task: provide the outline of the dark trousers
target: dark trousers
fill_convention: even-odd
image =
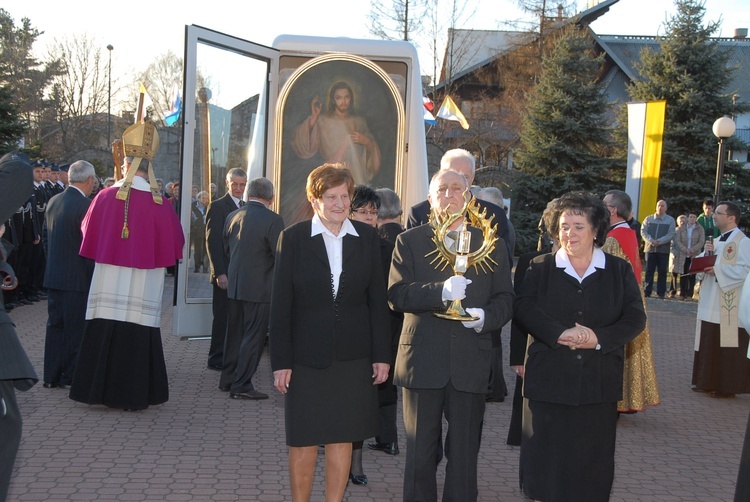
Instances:
[[[669,253],[662,253],[650,252],[645,254],[647,265],[644,286],[644,292],[646,296],[650,296],[653,290],[653,286],[654,272],[658,273],[656,288],[656,292],[659,297],[664,297],[666,292],[667,272],[669,257]]]
[[[404,481],[404,502],[437,501],[436,460],[443,414],[448,423],[445,445],[447,462],[443,501],[469,502],[477,500],[477,461],[485,402],[484,393],[472,393],[457,391],[450,381],[444,389],[403,389],[403,410],[407,441]]]
[[[259,303],[228,299],[229,307],[228,326],[224,351],[224,366],[220,378],[219,387],[229,387],[232,393],[253,391],[254,387],[251,380],[257,370],[268,331],[269,317],[269,303]]]
[[[376,438],[376,441],[380,443],[397,443],[398,439],[397,426],[396,422],[397,416],[397,403],[380,405],[378,410],[379,418],[379,434]]]
[[[687,274],[690,268],[691,262],[691,258],[686,258],[682,276],[680,278],[680,295],[685,298],[692,298],[694,292],[696,279],[694,274]]]
[[[210,345],[208,359],[208,365],[223,367],[224,347],[227,329],[228,303],[227,291],[218,287],[214,279],[213,286],[212,308],[213,318]]]
[[[84,329],[88,292],[66,291],[48,288],[48,319],[46,329],[44,361],[44,382],[66,385],[71,385],[74,373]]]
[[[20,444],[22,431],[22,420],[16,397],[16,391],[12,381],[2,380],[0,384],[0,501],[6,500],[14,464]]]
[[[499,330],[492,333],[492,349],[490,373],[486,398],[492,401],[503,401],[508,392],[507,386],[503,374],[503,357],[502,346],[500,337],[501,331]]]
[[[31,290],[35,292],[43,290],[44,277],[46,265],[46,254],[41,240],[38,244],[34,244],[32,248],[32,254],[30,266],[31,268]]]

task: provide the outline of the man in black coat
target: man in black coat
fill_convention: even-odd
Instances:
[[[71,165],[69,171],[69,186],[65,191],[53,197],[48,204],[45,218],[46,224],[47,246],[49,254],[43,283],[48,292],[48,318],[46,330],[44,362],[44,388],[68,387],[72,381],[84,327],[88,295],[95,262],[79,255],[82,240],[81,223],[91,203],[89,196],[93,189],[96,177],[93,165],[80,159]]]
[[[206,215],[206,247],[211,269],[210,278],[213,288],[213,319],[210,346],[207,365],[210,369],[221,371],[223,367],[224,346],[227,328],[228,304],[227,292],[228,282],[227,274],[228,268],[228,257],[225,253],[223,236],[226,219],[230,213],[240,208],[247,181],[247,174],[241,168],[233,168],[227,173],[226,182],[228,192],[222,197],[211,202]],[[229,388],[222,388],[221,391],[229,391]]]
[[[404,501],[437,500],[436,459],[443,414],[448,421],[449,429],[446,438],[447,464],[443,499],[469,502],[477,499],[477,463],[492,347],[491,332],[502,328],[511,318],[514,293],[512,289],[505,246],[499,241],[489,256],[496,264],[493,271],[469,268],[464,276],[454,275],[451,267],[436,268],[429,253],[435,250],[434,229],[428,224],[401,233],[397,239],[389,279],[388,299],[393,309],[404,313],[404,320],[394,372],[394,384],[403,388],[404,417],[407,439],[404,491]],[[463,203],[463,192],[467,186],[465,177],[451,170],[442,170],[431,181],[429,199],[434,208],[450,208],[450,212],[457,212]],[[432,312],[445,309],[450,300],[463,300],[463,306],[478,320],[461,322],[437,318]],[[482,232],[471,226],[471,250],[475,251],[482,242]],[[460,218],[450,230],[460,229]]]
[[[248,185],[247,195],[248,201],[244,206],[230,215],[225,224],[224,240],[225,254],[229,257],[227,294],[229,303],[228,324],[224,355],[224,364],[219,384],[220,388],[230,387],[230,399],[267,399],[268,395],[256,390],[251,380],[258,367],[268,330],[270,302],[277,243],[284,224],[282,217],[269,209],[274,200],[274,186],[267,178],[255,178]]]
[[[471,153],[463,149],[453,149],[446,152],[441,159],[441,170],[450,170],[463,174],[470,188],[473,184],[475,173],[475,158]],[[480,210],[486,209],[488,218],[494,215],[493,223],[497,224],[497,235],[502,238],[506,247],[510,270],[513,266],[513,251],[511,244],[507,215],[502,208],[490,202],[476,199]],[[431,206],[429,201],[425,200],[411,207],[408,217],[406,228],[408,229],[425,224],[429,221]]]
[[[20,444],[22,428],[22,419],[15,395],[16,389],[24,391],[29,389],[39,380],[18,338],[12,321],[4,309],[0,294],[0,500],[6,499],[16,455]],[[18,152],[12,152],[0,158],[0,222],[7,220],[26,199],[33,188],[33,176],[28,157]],[[0,266],[3,271],[3,288],[11,287],[14,277],[13,270],[5,264],[6,252],[4,246],[0,245]],[[0,238],[5,228],[0,227]]]

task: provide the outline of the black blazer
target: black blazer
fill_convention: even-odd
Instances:
[[[535,400],[570,405],[579,405],[618,401],[622,398],[624,346],[644,329],[646,318],[639,288],[629,262],[605,253],[605,269],[599,269],[580,283],[555,265],[555,254],[545,254],[532,260],[514,306],[514,316],[522,328],[534,336],[526,363],[524,382],[524,397]],[[595,330],[602,350],[586,349],[574,350],[556,343],[560,334],[566,329],[574,326],[576,322]]]
[[[523,366],[525,361],[528,334],[519,326],[517,319],[513,318],[511,325],[509,366]],[[513,281],[515,292],[518,296],[531,260],[537,256],[544,254],[542,251],[532,251],[521,255],[518,259]]]
[[[369,357],[371,361],[390,364],[390,332],[380,252],[380,239],[375,229],[363,223],[351,221],[360,237],[348,235],[343,238],[343,269],[336,298],[332,296],[331,272],[322,235],[311,236],[311,219],[290,226],[282,232],[278,243],[270,315],[270,349],[272,370],[290,369],[296,364],[319,368],[326,368],[335,360],[351,360]]]
[[[486,209],[488,217],[494,215],[493,221],[497,226],[498,231],[497,234],[503,241],[505,245],[509,264],[512,270],[513,264],[513,257],[514,253],[511,247],[511,242],[507,215],[503,209],[493,203],[479,199],[476,199],[480,210]],[[431,210],[429,200],[426,200],[413,206],[410,210],[406,227],[408,229],[423,225],[428,223]]]
[[[505,246],[497,245],[490,256],[500,265],[494,266],[494,272],[486,273],[469,269],[464,276],[473,281],[467,288],[463,306],[484,308],[485,322],[481,334],[464,327],[461,322],[440,319],[431,313],[447,308],[442,299],[443,282],[454,274],[450,266],[438,271],[431,262],[433,258],[424,256],[436,248],[432,240],[433,228],[426,224],[401,233],[397,239],[390,274],[388,296],[392,308],[405,314],[394,374],[394,384],[402,387],[431,389],[444,388],[450,380],[456,390],[484,394],[487,390],[492,345],[491,332],[502,328],[511,319],[513,296],[509,267],[503,266],[508,260]],[[472,234],[472,250],[477,247],[482,235],[478,230],[470,227]]]
[[[211,268],[210,279],[213,283],[217,277],[228,273],[228,257],[225,252],[223,238],[224,229],[226,220],[230,213],[239,209],[228,192],[222,197],[212,202],[209,206],[206,215],[206,248]]]
[[[75,187],[69,186],[65,191],[53,197],[47,207],[45,216],[46,226],[48,255],[44,278],[44,287],[68,291],[88,292],[94,268],[94,261],[79,255],[82,240],[81,223],[91,203],[90,199],[86,197]]]
[[[261,303],[270,303],[271,297],[274,265],[278,239],[284,225],[282,217],[256,201],[249,201],[244,207],[230,214],[226,221],[224,236],[225,255],[229,257],[227,294],[229,299]]]

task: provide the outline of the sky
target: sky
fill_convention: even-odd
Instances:
[[[367,29],[370,0],[282,0],[262,1],[212,0],[208,2],[194,0],[137,2],[128,5],[112,4],[107,6],[99,0],[74,0],[67,2],[56,0],[5,0],[2,6],[20,26],[22,17],[28,17],[34,27],[44,32],[35,46],[37,56],[43,59],[47,45],[69,36],[83,33],[101,44],[103,52],[110,43],[114,48],[111,55],[113,74],[142,70],[159,55],[171,50],[179,56],[183,55],[185,24],[195,24],[270,47],[275,37],[284,34],[362,38],[372,38]],[[664,20],[675,11],[673,0],[621,0],[591,26],[598,34],[649,35],[664,34]],[[476,12],[459,27],[475,29],[510,29],[508,23],[523,17],[513,0],[475,0]],[[732,36],[736,27],[750,28],[750,0],[706,0],[706,22],[723,19],[720,36]],[[424,68],[429,53],[422,47],[419,54]],[[577,0],[578,12],[586,9],[586,0]],[[136,5],[147,6],[139,11]]]

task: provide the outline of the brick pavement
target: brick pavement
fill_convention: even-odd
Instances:
[[[12,501],[278,501],[291,499],[287,475],[282,396],[273,390],[268,358],[265,354],[255,381],[259,390],[272,394],[269,400],[257,402],[232,401],[217,389],[218,373],[205,369],[208,341],[184,341],[170,335],[172,280],[168,278],[162,327],[170,387],[169,403],[132,413],[72,402],[65,391],[38,386],[18,396],[24,419],[24,436],[8,500]],[[643,413],[623,417],[619,421],[615,479],[611,501],[716,501],[732,499],[750,395],[723,400],[690,391],[696,302],[648,299],[648,305],[662,404]],[[518,448],[505,445],[511,402],[488,404],[479,463],[479,489],[481,501],[524,500],[517,483]],[[346,501],[377,501],[400,500],[404,457],[403,427],[399,417],[402,453],[395,457],[364,450],[364,464],[369,486],[348,486]],[[41,376],[46,302],[15,309],[11,314],[31,359]],[[322,454],[314,481],[313,500],[323,501]],[[438,470],[439,484],[444,476],[444,462]],[[513,383],[513,374],[506,370],[506,380]],[[506,362],[508,338],[504,336]]]

